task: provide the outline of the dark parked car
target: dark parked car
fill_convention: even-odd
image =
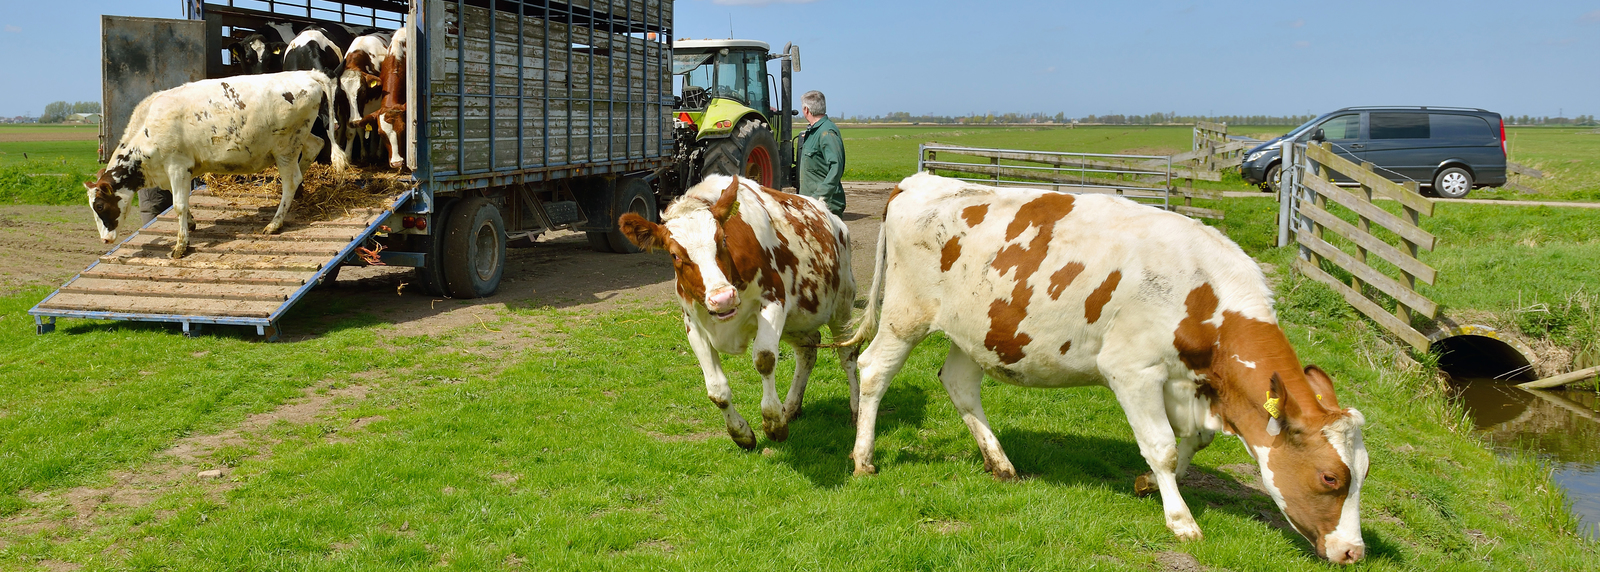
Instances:
[[[1504,144],[1504,125],[1500,114],[1480,109],[1444,107],[1350,107],[1327,113],[1249,151],[1240,167],[1244,180],[1268,190],[1276,190],[1281,169],[1281,145],[1283,141],[1327,141],[1336,153],[1357,163],[1372,162],[1376,172],[1396,182],[1415,181],[1444,198],[1462,198],[1473,188],[1501,186],[1506,182],[1506,154]]]

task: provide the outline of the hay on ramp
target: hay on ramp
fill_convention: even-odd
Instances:
[[[378,169],[369,170],[353,167],[343,172],[337,172],[329,165],[313,164],[305,174],[303,184],[297,192],[289,213],[298,219],[308,221],[324,221],[344,217],[351,209],[386,208],[392,198],[411,187],[409,175],[390,170]],[[281,197],[281,188],[276,167],[251,175],[206,174],[203,178],[211,195],[241,203],[262,206],[276,205]]]

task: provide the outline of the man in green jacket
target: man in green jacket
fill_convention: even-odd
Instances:
[[[802,115],[809,124],[801,139],[800,179],[798,189],[799,194],[821,199],[834,215],[842,216],[847,204],[841,181],[845,166],[845,154],[840,132],[827,116],[825,98],[821,92],[813,90],[801,95]]]

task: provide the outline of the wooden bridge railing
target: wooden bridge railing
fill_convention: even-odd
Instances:
[[[1438,272],[1418,259],[1419,250],[1434,250],[1437,238],[1419,227],[1419,216],[1432,216],[1435,201],[1419,195],[1415,181],[1399,185],[1373,172],[1372,163],[1355,164],[1332,151],[1327,143],[1285,145],[1284,178],[1281,197],[1279,246],[1287,245],[1290,233],[1302,252],[1293,265],[1302,274],[1334,288],[1352,306],[1413,347],[1426,351],[1430,340],[1411,325],[1416,317],[1431,319],[1437,316],[1438,305],[1416,291],[1416,281],[1434,285]],[[1378,197],[1392,199],[1400,205],[1401,214],[1391,213],[1372,202]],[[1370,295],[1371,291],[1380,292],[1396,302],[1393,314]],[[1323,269],[1324,261],[1350,274],[1348,284]],[[1360,188],[1343,188],[1333,183],[1335,173],[1358,184]],[[1373,232],[1374,224],[1394,234],[1397,244],[1385,240]],[[1369,261],[1372,256],[1393,266],[1388,274],[1379,270]],[[1354,215],[1354,224],[1335,214],[1334,205]],[[1328,235],[1338,236],[1347,248],[1336,246]]]

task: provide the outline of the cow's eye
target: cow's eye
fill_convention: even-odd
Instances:
[[[1320,476],[1321,478],[1322,484],[1330,488],[1337,488],[1339,483],[1338,478],[1330,472],[1322,472]]]

